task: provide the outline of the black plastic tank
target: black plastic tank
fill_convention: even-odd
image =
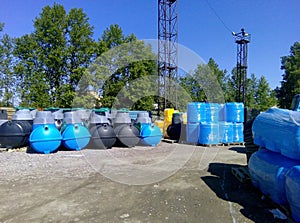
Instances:
[[[183,122],[182,113],[173,113],[172,118],[172,124],[168,126],[167,131],[168,136],[173,140],[179,140],[181,137],[182,124]]]
[[[29,134],[30,136],[32,126],[29,122],[25,121],[11,120],[13,121],[8,121],[4,123],[0,126],[0,143],[2,147],[11,148],[17,148],[27,146],[29,145]]]
[[[139,130],[132,124],[122,124],[115,127],[114,126],[114,130],[117,137],[117,140],[116,145],[119,146],[132,147],[136,146],[139,142],[140,141],[139,134]]]
[[[89,126],[89,130],[90,130],[92,142],[89,146],[89,148],[106,149],[111,148],[116,142],[116,135],[111,125],[109,124],[110,122],[106,116],[95,114],[97,113],[93,112],[90,117]]]

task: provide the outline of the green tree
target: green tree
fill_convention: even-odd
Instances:
[[[92,38],[93,28],[88,22],[86,14],[80,9],[73,9],[67,14],[63,6],[55,3],[52,7],[48,6],[44,7],[41,14],[34,20],[34,32],[29,35],[26,35],[18,39],[15,54],[20,60],[17,69],[19,75],[25,84],[26,90],[22,90],[22,103],[37,107],[45,107],[49,106],[68,107],[72,106],[76,86],[87,67],[90,63],[95,52],[95,44]]]
[[[277,101],[275,96],[275,92],[271,90],[267,81],[265,77],[264,76],[260,76],[262,77],[258,80],[257,91],[255,98],[256,104],[255,108],[261,111],[264,111],[273,106],[277,105]]]
[[[0,39],[0,87],[1,91],[0,94],[1,100],[1,104],[5,106],[14,106],[15,102],[15,98],[17,98],[17,91],[18,81],[17,77],[14,72],[15,59],[13,55],[14,43],[14,39],[10,37],[6,34],[4,34]],[[0,30],[2,30],[4,25],[0,23]]]
[[[299,94],[300,92],[300,43],[296,41],[290,49],[290,55],[281,57],[281,69],[284,70],[283,78],[281,82],[281,86],[280,87],[276,89],[276,95],[279,101],[279,103],[280,107],[289,109],[291,105],[294,95]]]
[[[156,74],[156,63],[155,56],[152,52],[150,46],[146,46],[144,42],[138,41],[134,35],[125,36],[118,25],[112,25],[105,30],[98,44],[98,54],[100,54],[93,65],[89,68],[89,79],[92,81],[85,85],[85,89],[88,89],[93,84],[93,91],[98,92],[102,97],[101,102],[104,107],[113,107],[118,108],[125,107],[133,109],[152,110],[154,102],[154,90],[153,81],[147,80],[148,76]]]
[[[226,78],[226,70],[220,70],[216,62],[210,57],[208,64],[200,64],[197,68],[192,75],[187,75],[180,78],[180,84],[183,89],[190,93],[192,100],[197,101],[204,101],[208,100],[211,102],[217,102],[224,103],[224,90],[226,89],[226,85],[223,83]]]

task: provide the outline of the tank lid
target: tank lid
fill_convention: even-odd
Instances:
[[[15,112],[16,113],[12,115],[12,120],[33,120],[33,118],[29,109],[22,109],[24,110],[19,110]]]
[[[94,112],[93,112],[90,117],[90,124],[105,124],[105,123],[109,124],[109,121],[107,117],[102,115],[99,115]]]

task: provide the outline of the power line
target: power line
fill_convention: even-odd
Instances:
[[[209,0],[205,0],[205,1],[209,7],[215,15],[227,30],[232,34],[233,32],[232,31],[226,24],[218,14],[216,11],[211,5],[208,1]]]

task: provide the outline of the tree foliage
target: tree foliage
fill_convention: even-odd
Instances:
[[[75,100],[77,104],[94,104],[92,98],[88,96],[87,92],[90,91],[96,92],[102,96],[101,101],[102,106],[108,107],[121,108],[125,107],[127,108],[143,110],[152,110],[154,102],[153,95],[154,93],[153,88],[156,80],[152,80],[156,70],[156,64],[155,57],[151,50],[150,46],[146,46],[143,41],[138,41],[134,35],[125,36],[118,25],[112,25],[106,29],[98,43],[98,54],[100,54],[95,61],[89,68],[85,76],[85,83],[79,83],[80,87],[79,91],[81,92]],[[85,95],[87,97],[81,97],[80,95]]]
[[[20,60],[16,70],[22,80],[23,86],[21,94],[21,100],[24,105],[30,105],[36,107],[46,107],[50,106],[65,107],[70,107],[75,93],[75,88],[85,70],[90,63],[95,52],[94,47],[94,42],[92,38],[93,28],[88,22],[86,14],[80,9],[71,9],[68,15],[62,5],[54,4],[53,7],[48,6],[44,7],[40,16],[35,19],[34,24],[35,29],[33,33],[18,38],[16,44],[15,54]]]
[[[15,98],[17,98],[17,90],[19,81],[14,72],[15,59],[13,55],[14,43],[14,39],[10,37],[6,34],[4,34],[4,35],[0,37],[0,99],[1,97],[0,102],[3,106],[14,106],[15,102]],[[0,23],[0,31],[2,30],[4,25]]]
[[[299,94],[300,92],[300,43],[296,41],[290,49],[290,55],[281,57],[281,69],[284,70],[283,78],[281,82],[281,86],[280,87],[276,89],[276,95],[279,101],[279,105],[283,108],[290,108],[294,95]]]

